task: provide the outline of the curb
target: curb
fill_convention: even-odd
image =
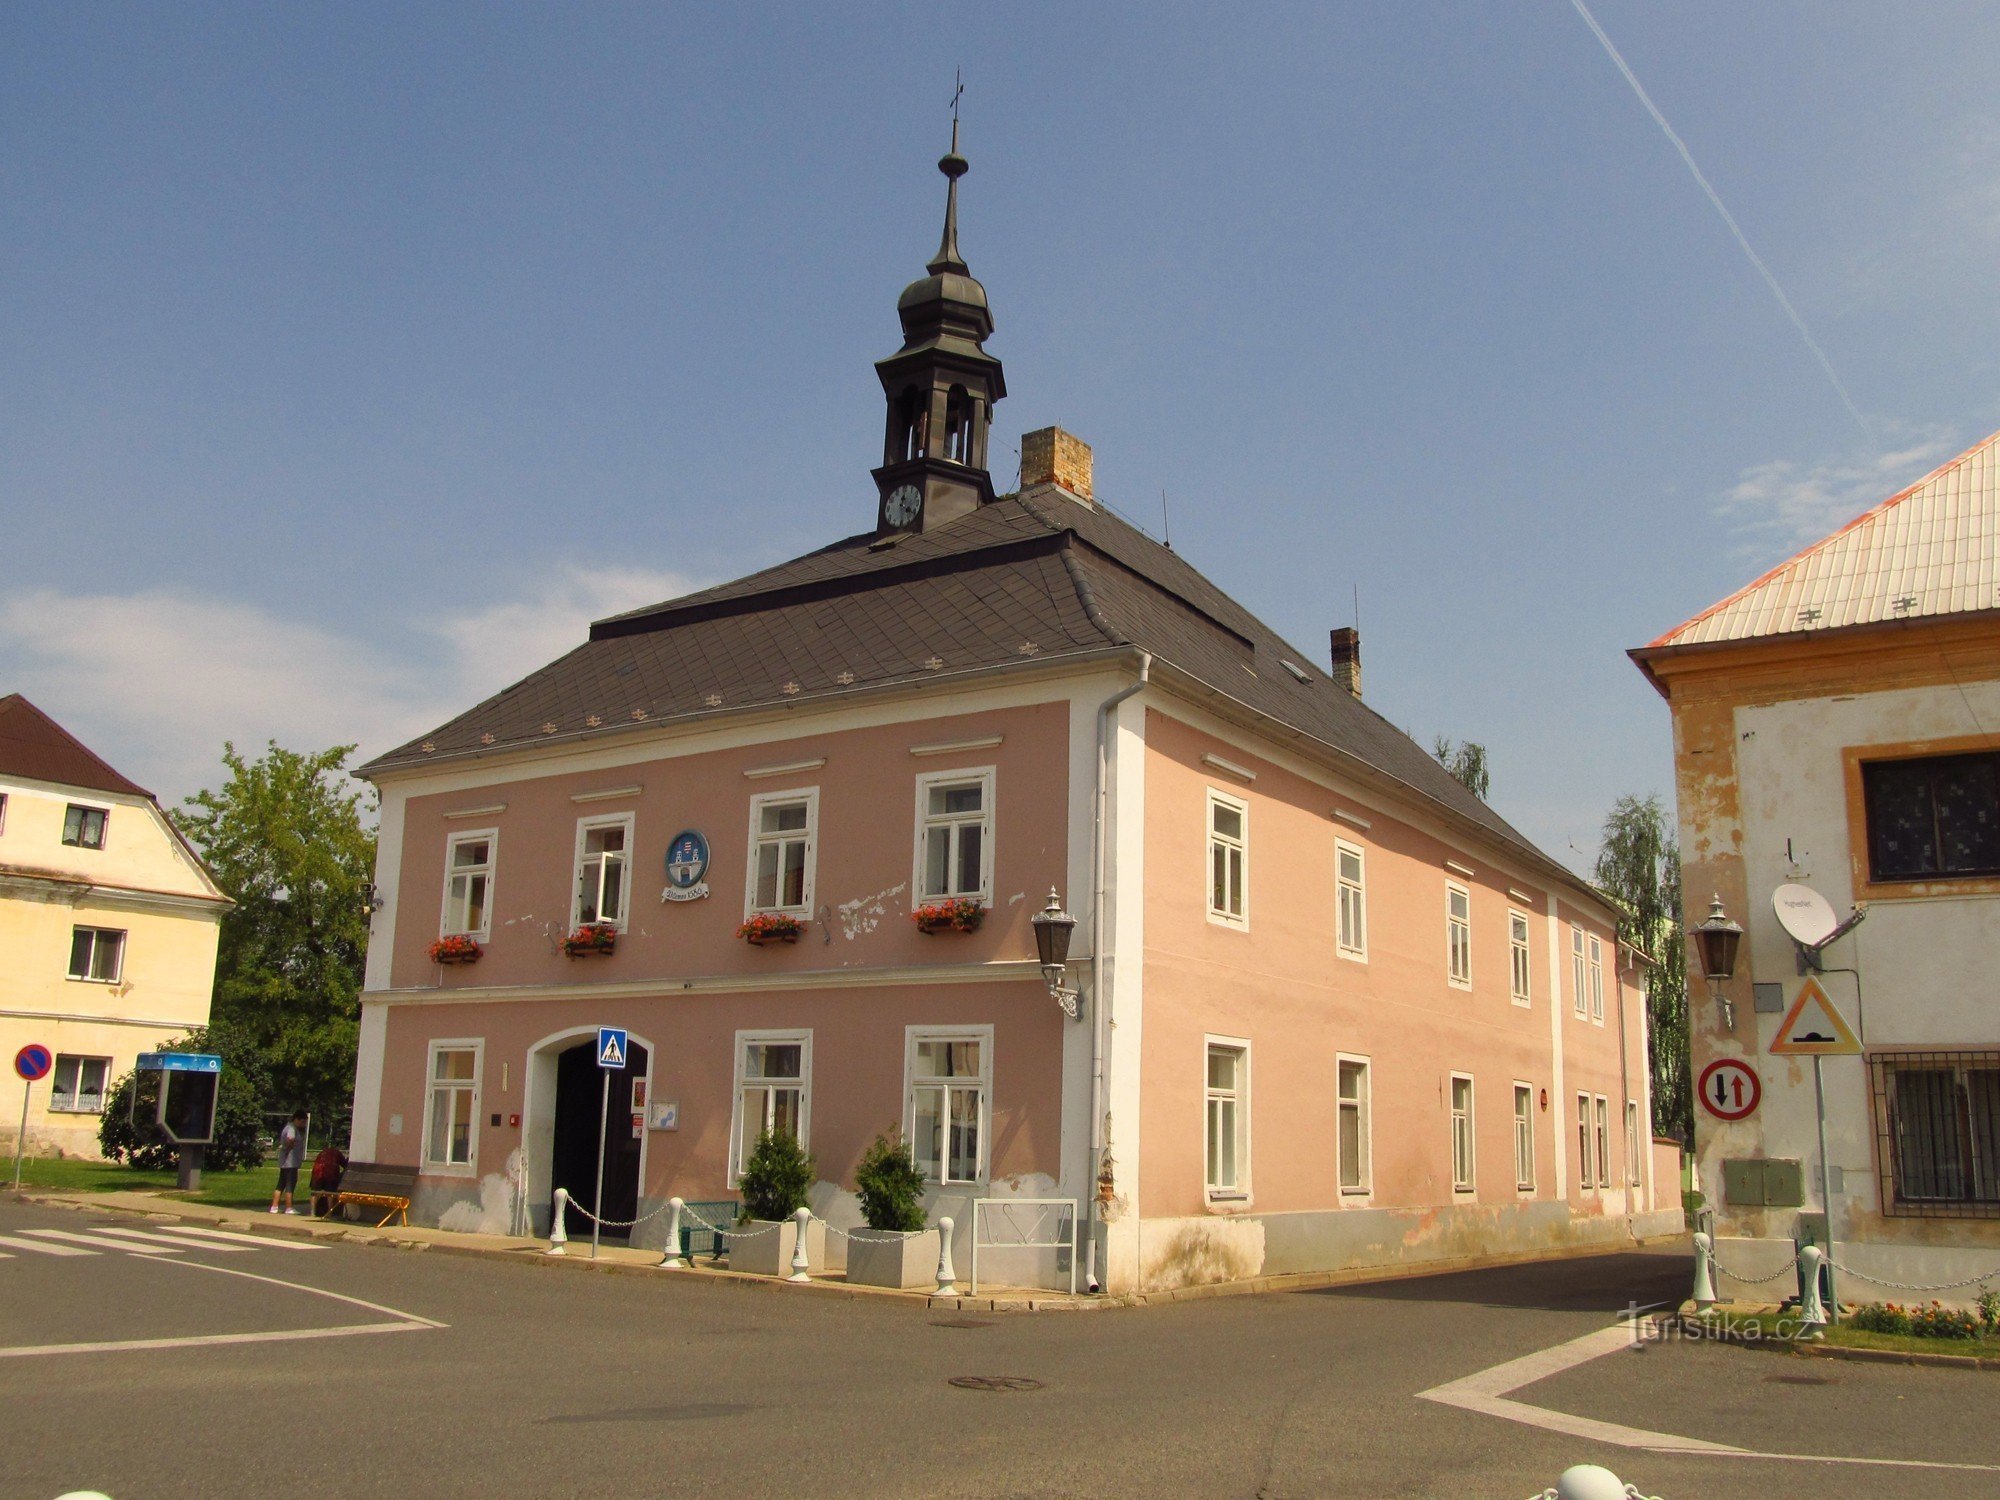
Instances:
[[[2000,1357],[1975,1356],[1857,1347],[1767,1336],[1749,1337],[1735,1331],[1703,1327],[1701,1333],[1691,1336],[1691,1341],[1731,1345],[1755,1351],[1807,1358],[1863,1363],[1952,1369],[1964,1371],[2000,1372]],[[1685,1304],[1675,1319],[1682,1324],[1700,1315],[1688,1312]]]

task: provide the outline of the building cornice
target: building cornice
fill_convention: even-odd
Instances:
[[[95,905],[123,909],[189,913],[216,916],[233,904],[228,897],[175,892],[97,882],[65,872],[21,867],[0,867],[0,895],[70,906]]]
[[[535,1002],[551,1000],[657,998],[679,995],[1025,982],[1043,983],[1038,962],[1032,958],[972,964],[826,969],[770,974],[673,976],[590,984],[468,985],[366,989],[361,996],[362,1003],[393,1006],[422,1004]],[[1071,964],[1086,963],[1089,955],[1072,955]]]

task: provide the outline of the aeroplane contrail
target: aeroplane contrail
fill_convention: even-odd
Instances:
[[[1643,106],[1667,137],[1751,264],[1762,278],[1824,372],[1837,395],[1872,447],[1875,436],[1828,359],[1772,272],[1751,245],[1742,229],[1698,166],[1689,149],[1658,108],[1583,0],[1570,1],[1625,79]]]

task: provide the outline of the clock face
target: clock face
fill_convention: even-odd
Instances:
[[[906,526],[916,518],[920,510],[922,501],[921,493],[915,485],[905,484],[892,491],[887,497],[884,504],[884,516],[891,525]]]

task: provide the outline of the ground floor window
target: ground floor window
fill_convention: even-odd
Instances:
[[[1591,1137],[1591,1096],[1580,1091],[1576,1096],[1577,1157],[1579,1165],[1579,1187],[1586,1190],[1593,1188]]]
[[[1210,1041],[1207,1046],[1205,1100],[1206,1130],[1206,1188],[1211,1197],[1238,1198],[1248,1195],[1248,1119],[1247,1094],[1249,1083],[1248,1043],[1231,1041]]]
[[[1530,1086],[1517,1083],[1514,1088],[1514,1117],[1517,1188],[1525,1191],[1533,1189],[1535,1181],[1533,1129],[1533,1092]]]
[[[1338,1062],[1338,1155],[1340,1188],[1345,1193],[1366,1193],[1370,1186],[1370,1083],[1368,1062],[1357,1059],[1341,1058]]]
[[[745,1170],[759,1137],[766,1132],[790,1134],[803,1148],[809,1144],[807,1112],[811,1031],[781,1033],[739,1032],[737,1051],[737,1101],[735,1174]]]
[[[49,1109],[53,1112],[101,1113],[111,1060],[103,1057],[86,1057],[61,1054],[56,1057],[51,1077],[52,1085]]]
[[[428,1075],[429,1089],[424,1157],[426,1165],[444,1167],[470,1166],[473,1162],[478,1083],[479,1044],[475,1042],[433,1042],[430,1047]]]
[[[1879,1153],[1888,1170],[1883,1199],[1887,1214],[1923,1217],[2000,1217],[2000,1050],[1953,1050],[1870,1056],[1869,1061]]]
[[[1466,1075],[1453,1075],[1450,1084],[1453,1176],[1454,1191],[1468,1192],[1474,1190],[1473,1080]]]
[[[1605,1096],[1596,1096],[1596,1129],[1595,1133],[1596,1161],[1596,1180],[1601,1187],[1612,1186],[1609,1175],[1608,1125],[1608,1101]]]
[[[1639,1105],[1632,1100],[1626,1103],[1626,1129],[1628,1181],[1635,1187],[1642,1185],[1642,1169],[1641,1138],[1639,1124]]]
[[[907,1120],[909,1141],[917,1163],[928,1179],[941,1183],[971,1183],[985,1180],[987,1165],[987,1124],[990,1108],[992,1038],[991,1027],[929,1030],[913,1029],[909,1032]]]

